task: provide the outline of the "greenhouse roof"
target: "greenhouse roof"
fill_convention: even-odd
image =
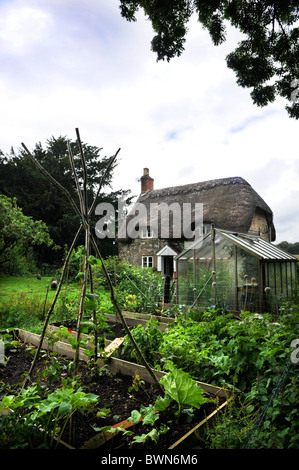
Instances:
[[[295,257],[276,246],[258,236],[251,235],[247,234],[239,234],[234,232],[230,232],[221,230],[215,230],[220,234],[234,243],[255,255],[261,259],[270,260],[285,260],[296,261]]]
[[[265,240],[258,236],[247,234],[227,231],[219,229],[215,229],[216,234],[218,234],[230,241],[234,244],[258,257],[259,259],[267,261],[273,261],[277,260],[282,261],[292,261],[296,262],[297,258],[291,254],[286,252],[278,247]],[[201,244],[205,239],[211,235],[211,231],[203,240],[198,240],[194,242],[185,250],[177,256],[177,260],[178,259],[194,249],[200,249]]]

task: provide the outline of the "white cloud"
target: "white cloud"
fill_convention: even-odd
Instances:
[[[87,2],[68,0],[12,0],[0,5],[0,37],[2,44],[0,54],[1,148],[5,153],[12,146],[19,148],[22,141],[30,148],[52,136],[65,135],[75,139],[75,127],[79,127],[82,141],[104,148],[103,154],[111,155],[121,146],[120,162],[115,172],[114,184],[116,188],[122,186],[137,195],[140,189],[137,179],[141,176],[143,167],[149,167],[157,188],[230,176],[243,176],[265,200],[274,212],[278,240],[298,241],[299,225],[296,202],[299,167],[296,151],[298,123],[287,116],[282,100],[262,109],[253,105],[248,91],[237,87],[234,73],[226,68],[225,57],[235,46],[242,34],[229,27],[226,43],[218,47],[213,46],[207,32],[203,30],[195,18],[191,21],[184,55],[169,62],[156,62],[156,57],[150,50],[150,41],[153,35],[150,23],[139,13],[137,23],[129,23],[121,18],[118,0],[91,0]]]
[[[2,50],[4,54],[7,53],[14,55],[23,56],[27,53],[29,49],[40,43],[41,36],[44,36],[51,22],[51,17],[43,11],[36,8],[24,5],[13,9],[9,8],[9,5],[6,5],[0,19],[0,37]]]

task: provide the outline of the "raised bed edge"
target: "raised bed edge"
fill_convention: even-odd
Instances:
[[[49,351],[58,352],[68,357],[73,358],[75,355],[75,351],[70,344],[61,341],[57,341],[52,347],[49,344],[48,338],[45,337],[42,344],[42,349],[49,350]],[[20,329],[14,329],[17,336],[22,342],[36,346],[38,346],[40,342],[40,335],[33,333]],[[79,358],[85,362],[88,362],[89,357],[84,354],[84,349],[79,347]]]
[[[153,380],[150,374],[144,366],[110,356],[108,360],[103,360],[103,365],[107,363],[111,372],[118,372],[124,375],[134,376],[136,374],[140,375],[148,382],[153,384]],[[47,338],[45,338],[41,348],[61,353],[69,357],[74,357],[75,351],[69,344],[58,341],[53,346],[49,346]],[[198,381],[195,382],[205,391],[222,398],[226,398],[230,395],[230,391],[225,389]],[[17,336],[25,343],[28,343],[37,346],[40,340],[40,335],[26,331],[27,330],[16,329]],[[79,357],[86,362],[89,362],[89,357],[84,354],[84,349],[79,347]],[[159,379],[167,373],[165,372],[153,370],[157,378]]]
[[[175,318],[165,316],[161,316],[150,314],[144,314],[136,312],[127,311],[123,311],[123,315],[126,317],[136,318],[141,319],[149,320],[149,319],[153,318],[153,319],[163,323],[173,323],[175,320]]]
[[[128,326],[132,326],[134,327],[140,324],[144,327],[145,327],[151,316],[152,317],[160,322],[159,329],[164,330],[168,327],[168,322],[163,322],[157,318],[153,316],[147,315],[148,318],[144,318],[140,317],[140,313],[139,316],[130,316],[126,314],[125,313],[124,318]],[[121,324],[122,323],[120,318],[114,314],[104,314],[108,322]],[[158,318],[162,318],[164,317],[160,317]]]
[[[213,421],[217,413],[222,411],[228,404],[231,399],[230,398],[223,403],[215,410],[203,420],[191,429],[183,436],[177,441],[169,447],[169,450],[174,449],[183,449],[190,448],[198,442],[195,432],[204,432],[204,425],[209,422],[210,425]]]

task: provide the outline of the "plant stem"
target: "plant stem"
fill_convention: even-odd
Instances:
[[[81,323],[83,315],[84,307],[84,302],[86,293],[88,276],[88,259],[90,244],[90,238],[89,225],[85,230],[85,246],[84,269],[84,277],[82,289],[81,294],[79,311],[77,323],[77,335],[76,337],[77,345],[75,353],[74,366],[74,376],[76,376],[78,371],[79,359],[79,350],[80,346],[79,344],[81,331]]]
[[[98,337],[97,320],[96,311],[94,308],[93,313],[94,333],[94,351],[95,371],[96,376],[98,372],[97,358],[98,352]],[[89,271],[90,287],[90,291],[92,295],[94,292],[93,282],[92,269],[90,264],[89,266]]]

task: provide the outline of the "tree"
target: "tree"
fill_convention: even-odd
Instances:
[[[218,45],[224,42],[226,38],[226,24],[229,23],[240,30],[245,36],[244,40],[238,43],[238,47],[226,57],[227,66],[235,72],[238,85],[252,89],[250,94],[254,103],[259,106],[265,106],[280,96],[287,99],[291,104],[286,106],[289,116],[298,119],[299,115],[299,68],[298,64],[299,50],[298,40],[299,36],[298,22],[299,18],[299,0],[292,0],[287,2],[264,0],[120,0],[121,15],[129,21],[136,21],[136,14],[140,7],[149,19],[156,34],[153,38],[151,44],[152,49],[157,55],[157,60],[165,60],[169,61],[176,56],[180,56],[184,50],[189,18],[195,13],[203,27],[208,30],[214,45]]]
[[[51,264],[60,262],[63,255],[62,250],[65,245],[70,245],[77,230],[80,222],[78,217],[72,210],[64,194],[41,173],[23,149],[17,152],[12,149],[9,155],[0,155],[0,185],[4,194],[10,197],[17,197],[18,202],[25,215],[41,220],[47,224],[50,235],[53,239],[56,246],[60,246],[61,250],[54,253],[52,249],[41,247],[37,250],[39,259]],[[76,202],[78,200],[78,196],[67,150],[68,138],[61,137],[48,139],[44,149],[40,142],[36,144],[32,154],[41,165],[62,185],[66,188]],[[82,143],[86,162],[88,177],[88,200],[92,201],[100,181],[103,176],[103,187],[98,202],[104,201],[111,203],[116,207],[118,198],[125,198],[128,204],[130,200],[129,190],[109,191],[116,163],[111,166],[106,175],[105,172],[111,157],[100,157],[101,148]],[[82,182],[83,177],[80,162],[79,148],[77,142],[71,142],[70,144],[79,178]],[[102,239],[101,243],[103,256],[116,253],[117,248],[112,239]],[[91,225],[95,227],[95,215]],[[84,242],[79,240],[79,244]]]
[[[20,253],[25,255],[27,250],[31,246],[44,244],[49,247],[53,245],[53,241],[50,237],[46,224],[39,220],[34,220],[30,217],[25,216],[20,208],[17,204],[16,198],[12,199],[0,193],[0,267],[3,269],[2,265],[9,263],[16,249]]]
[[[291,243],[290,243],[286,241],[281,241],[277,246],[289,253],[292,254],[299,254],[299,242]]]

